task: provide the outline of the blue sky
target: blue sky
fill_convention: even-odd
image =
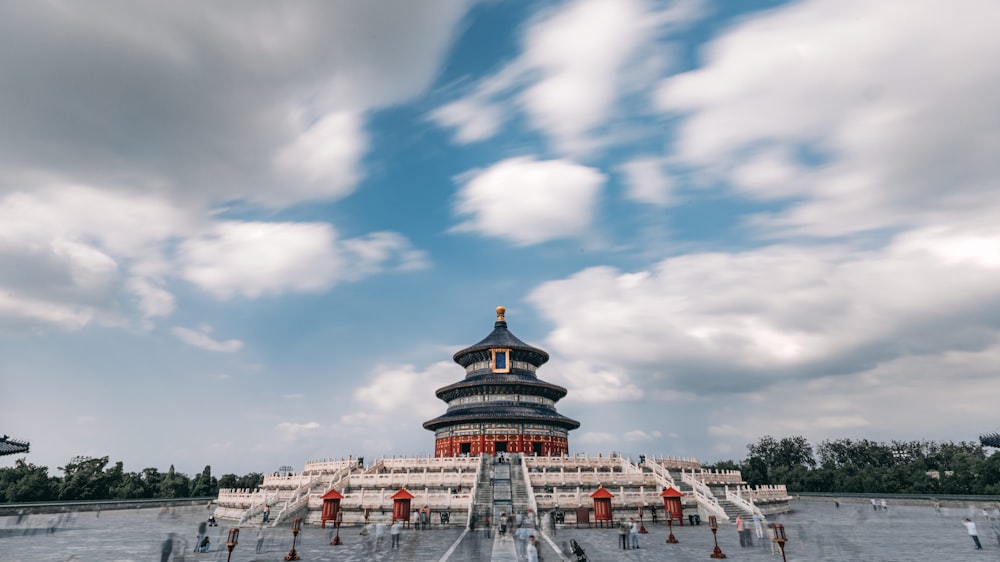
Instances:
[[[148,466],[244,473],[341,455],[430,454],[434,436],[420,425],[445,410],[432,391],[464,376],[450,355],[490,333],[497,304],[506,306],[512,332],[553,355],[538,376],[569,388],[559,411],[582,422],[570,439],[571,450],[739,459],[760,435],[803,435],[815,443],[830,438],[970,440],[997,427],[995,366],[1000,358],[1000,196],[997,189],[1000,116],[990,94],[1000,89],[995,26],[1000,9],[991,1],[876,3],[855,0],[779,2],[588,0],[541,2],[440,0],[423,2],[251,3],[17,3],[0,11],[0,353],[1,431],[33,442],[29,461],[55,468],[76,455],[110,456],[136,471]]]

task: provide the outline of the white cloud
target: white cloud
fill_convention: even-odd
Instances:
[[[164,5],[154,9],[123,4],[89,18],[75,7],[53,10],[45,6],[7,6],[0,15],[12,28],[0,41],[0,51],[24,50],[32,53],[31,61],[16,57],[0,60],[0,74],[21,87],[0,92],[0,108],[17,109],[0,133],[0,177],[51,169],[98,184],[98,178],[125,177],[142,187],[184,194],[187,198],[217,202],[244,200],[282,204],[336,198],[349,192],[358,176],[352,173],[364,147],[360,134],[360,113],[406,101],[430,86],[468,4],[467,0],[442,0],[399,4],[389,11],[370,2],[354,0],[336,3],[308,2],[291,6],[214,4],[191,7]],[[279,161],[298,172],[294,178],[275,172],[271,161],[280,153]],[[66,64],[93,72],[65,72]],[[73,104],[62,101],[64,92],[72,92]]]
[[[1000,198],[993,186],[999,171],[1000,119],[987,92],[1000,88],[1000,67],[980,55],[1000,48],[1000,40],[990,23],[1000,17],[1000,5],[988,0],[965,0],[947,5],[929,0],[910,2],[904,12],[891,5],[860,0],[808,0],[764,13],[745,21],[707,46],[704,67],[664,80],[656,97],[662,110],[686,115],[670,161],[732,182],[736,188],[759,198],[792,198],[786,210],[760,218],[758,222],[772,231],[833,236],[878,228],[976,221],[989,225],[1000,217]]]
[[[307,423],[287,422],[282,422],[276,425],[276,429],[285,439],[292,440],[296,440],[311,437],[323,428],[318,422],[312,421]]]
[[[618,91],[618,74],[633,57],[641,44],[648,40],[653,30],[648,27],[647,10],[643,2],[628,0],[578,0],[538,22],[527,31],[525,39],[524,66],[541,73],[541,78],[522,92],[520,100],[535,126],[549,134],[558,148],[571,153],[588,150],[587,134],[603,123],[613,108]]]
[[[124,325],[135,315],[144,327],[150,319],[169,316],[179,305],[171,284],[180,274],[218,297],[266,295],[287,290],[322,290],[342,279],[355,279],[387,269],[410,270],[428,266],[428,258],[396,233],[377,232],[349,241],[343,258],[320,226],[309,224],[259,247],[271,252],[261,280],[249,269],[250,249],[238,242],[262,224],[248,219],[243,226],[213,218],[234,208],[242,218],[307,202],[336,200],[353,192],[364,173],[360,163],[368,147],[365,131],[366,112],[409,100],[429,87],[467,5],[466,0],[439,0],[396,6],[390,13],[366,1],[301,3],[293,7],[204,5],[193,11],[186,7],[121,5],[91,15],[71,6],[3,5],[0,17],[11,29],[0,38],[0,52],[32,52],[31,62],[19,56],[0,58],[0,74],[19,87],[0,90],[0,113],[10,116],[0,133],[0,260],[9,266],[0,271],[0,325],[31,329],[39,327],[79,328],[89,324]],[[223,263],[205,262],[227,242],[236,253],[223,261],[239,270],[223,272]],[[303,272],[297,260],[315,258],[317,270]],[[88,72],[66,72],[66,68],[88,68]]]
[[[455,140],[461,143],[468,143],[488,139],[498,132],[503,122],[502,111],[497,107],[481,100],[474,98],[465,98],[445,105],[431,112],[430,118],[442,126],[456,129]]]
[[[338,240],[333,227],[328,223],[266,222],[223,221],[216,224],[207,233],[185,240],[180,246],[178,260],[181,267],[181,276],[214,296],[225,299],[238,295],[251,298],[288,292],[313,292],[325,290],[342,281],[353,281],[389,269],[405,271],[428,267],[426,253],[413,249],[405,237],[393,232],[378,232],[355,239]]]
[[[351,263],[351,279],[357,279],[389,269],[397,271],[414,271],[430,268],[430,260],[426,252],[414,249],[408,240],[398,233],[382,231],[369,234],[358,238],[342,241],[342,248],[347,258]]]
[[[9,266],[0,271],[0,286],[8,302],[0,308],[0,316],[12,319],[7,325],[44,325],[77,329],[97,320],[106,325],[123,323],[129,309],[122,306],[122,288],[142,318],[149,319],[170,316],[178,305],[169,283],[180,276],[222,299],[238,294],[250,298],[289,291],[320,291],[342,280],[357,280],[386,270],[409,271],[429,267],[427,253],[413,248],[406,238],[395,232],[375,232],[352,239],[338,240],[332,226],[325,223],[276,223],[248,221],[221,221],[212,218],[208,209],[192,209],[157,195],[104,190],[90,186],[54,184],[33,192],[14,192],[0,198],[0,256]]]
[[[357,413],[349,414],[341,420],[348,424],[368,423],[373,420],[385,419],[385,415],[392,414],[393,423],[412,424],[419,426],[422,422],[442,414],[445,404],[437,400],[413,399],[417,396],[427,396],[428,392],[455,382],[465,376],[463,370],[451,362],[440,361],[419,372],[413,365],[378,366],[368,379],[367,384],[356,389],[354,393],[354,399],[360,409]]]
[[[169,292],[149,279],[138,277],[130,278],[127,284],[128,288],[139,300],[139,309],[145,318],[170,316],[176,308],[176,298]]]
[[[360,175],[358,168],[360,159],[367,145],[361,127],[361,118],[358,114],[346,112],[330,113],[308,127],[289,145],[279,151],[275,160],[276,166],[283,171],[301,178],[304,182],[297,193],[287,189],[270,191],[265,197],[281,201],[294,202],[307,198],[332,199],[343,197],[352,191]]]
[[[648,441],[658,439],[662,437],[662,433],[656,430],[649,432],[641,430],[633,430],[625,433],[624,438],[628,441]]]
[[[674,1],[663,6],[640,0],[574,0],[542,13],[529,24],[523,35],[521,55],[493,75],[479,81],[468,95],[433,111],[430,118],[442,126],[456,129],[455,140],[462,143],[485,140],[498,132],[507,115],[522,109],[533,128],[544,132],[558,151],[569,154],[585,154],[601,143],[602,129],[615,114],[622,96],[647,88],[672,57],[668,49],[656,44],[657,36],[665,31],[671,31],[701,16],[704,1]]]
[[[596,403],[614,401],[636,401],[642,398],[644,394],[643,390],[630,380],[627,372],[612,366],[598,366],[582,361],[574,361],[567,357],[560,357],[557,361],[553,361],[547,370],[546,380],[566,387],[573,400],[588,403]]]
[[[341,264],[334,245],[335,233],[330,225],[323,223],[275,223],[230,221],[217,224],[211,231],[199,237],[186,240],[180,248],[181,276],[217,297],[228,298],[238,294],[251,298],[290,290],[301,291],[319,291],[327,288],[335,281],[337,272]]]
[[[488,236],[503,238],[521,246],[536,244],[552,239],[579,236],[585,233],[591,223],[597,202],[606,180],[605,176],[596,170],[565,160],[538,161],[531,158],[522,157],[505,160],[469,175],[457,195],[455,210],[458,215],[472,215],[469,219],[454,228],[460,231],[472,231]]]
[[[196,330],[179,326],[171,328],[171,333],[180,340],[190,345],[209,351],[231,353],[239,350],[243,348],[243,342],[236,339],[230,339],[222,341],[217,340],[211,337],[211,327],[203,326]]]
[[[900,235],[885,250],[857,252],[841,247],[772,246],[734,254],[716,253],[692,254],[665,259],[638,276],[603,267],[589,268],[567,279],[545,283],[532,292],[530,299],[555,326],[547,340],[557,354],[590,363],[592,369],[612,369],[633,375],[620,380],[620,385],[639,384],[635,373],[650,373],[665,377],[659,384],[697,394],[718,392],[720,380],[733,392],[742,392],[792,376],[807,377],[833,373],[857,373],[872,363],[912,354],[936,354],[952,349],[981,347],[999,332],[1000,322],[978,312],[1000,303],[1000,289],[994,281],[1000,270],[995,255],[1000,254],[1000,230],[974,232],[929,230]]]
[[[609,443],[614,443],[619,441],[619,437],[611,433],[605,432],[585,432],[575,437],[575,441],[587,445],[599,445]]]
[[[655,158],[638,158],[626,163],[621,166],[627,188],[626,198],[641,203],[645,203],[657,206],[668,206],[675,202],[672,192],[674,187],[672,179],[664,172],[662,162]]]

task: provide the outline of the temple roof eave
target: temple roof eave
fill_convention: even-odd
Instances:
[[[477,414],[451,416],[445,415],[423,423],[423,427],[431,431],[447,426],[465,423],[512,423],[538,423],[550,425],[570,430],[579,428],[580,422],[564,416],[556,414],[559,417],[522,415],[516,416],[489,416]]]
[[[492,332],[485,338],[479,342],[469,347],[456,352],[453,356],[453,360],[464,367],[474,362],[481,353],[498,348],[507,348],[512,350],[516,358],[521,358],[527,360],[536,366],[540,366],[549,360],[549,354],[545,351],[525,343],[515,336],[508,330],[506,322],[499,318]]]
[[[438,398],[447,402],[462,394],[463,390],[473,389],[477,390],[487,386],[496,386],[508,388],[516,393],[542,396],[557,401],[566,396],[568,390],[563,387],[550,383],[539,381],[520,380],[472,381],[463,380],[438,389],[435,394]],[[470,394],[484,394],[481,392],[474,392]],[[525,392],[517,392],[521,389]]]

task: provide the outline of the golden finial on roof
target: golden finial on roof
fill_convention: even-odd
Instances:
[[[501,322],[505,321],[504,315],[506,310],[504,306],[499,306],[496,308],[497,318],[497,322]]]

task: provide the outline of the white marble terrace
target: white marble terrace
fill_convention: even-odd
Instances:
[[[481,457],[404,457],[380,458],[365,467],[352,457],[308,461],[300,474],[269,474],[258,490],[220,489],[215,517],[243,522],[259,521],[265,502],[271,507],[271,524],[279,524],[293,516],[303,517],[306,523],[321,523],[322,495],[334,488],[344,496],[341,505],[345,524],[360,523],[367,509],[372,518],[388,518],[392,511],[392,495],[404,488],[415,497],[411,502],[413,508],[427,506],[435,513],[448,511],[454,523],[462,523],[473,502],[476,485],[483,478]],[[525,456],[523,462],[524,475],[533,508],[542,511],[553,509],[569,510],[592,504],[590,496],[600,485],[612,492],[617,510],[662,504],[660,493],[668,486],[682,490],[684,506],[712,513],[722,509],[715,496],[728,497],[748,513],[757,510],[755,503],[787,502],[789,498],[784,486],[747,487],[739,471],[704,470],[696,459],[648,456],[641,465],[612,452],[609,456],[568,455],[557,457]],[[680,485],[681,481],[694,487]]]

